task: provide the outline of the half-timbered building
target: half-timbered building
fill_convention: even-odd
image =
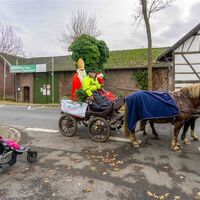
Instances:
[[[200,81],[200,23],[195,27],[182,38],[177,42],[170,48],[165,51],[164,53],[159,56],[157,60],[160,62],[172,62],[173,64],[173,68],[172,73],[173,77],[172,82],[173,80],[174,89],[178,89],[192,83],[199,83]]]

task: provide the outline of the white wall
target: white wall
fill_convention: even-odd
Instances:
[[[175,77],[175,88],[179,88],[188,85],[188,83],[176,83],[176,81],[185,81],[183,80],[190,81],[194,80],[200,82],[199,78],[196,75],[193,71],[192,69],[187,63],[181,54],[183,54],[194,69],[199,75],[200,77],[200,35],[196,35],[191,37],[181,45],[174,51],[174,57]],[[182,73],[188,73],[186,74],[180,74]]]

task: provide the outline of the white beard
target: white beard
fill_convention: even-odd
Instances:
[[[77,69],[78,77],[79,78],[81,83],[83,83],[83,80],[86,76],[86,71],[85,70],[81,70]]]

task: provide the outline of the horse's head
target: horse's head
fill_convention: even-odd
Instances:
[[[199,107],[200,105],[200,83],[195,83],[197,84],[190,85],[186,87],[180,89],[180,92],[190,100],[194,106],[195,107]]]

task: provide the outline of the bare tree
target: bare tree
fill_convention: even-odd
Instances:
[[[1,24],[0,22],[0,52],[15,55],[23,54],[22,49],[23,45],[22,41],[20,37],[16,35],[14,28],[12,26],[5,24]]]
[[[135,24],[140,25],[143,19],[145,24],[147,37],[148,43],[148,65],[147,63],[148,71],[148,89],[151,90],[152,90],[152,38],[151,33],[150,18],[152,15],[160,11],[161,10],[166,8],[171,5],[171,3],[175,0],[140,0],[140,5],[137,10],[135,16],[134,14]]]
[[[86,34],[92,36],[97,37],[102,34],[101,33],[98,29],[97,27],[97,23],[95,15],[89,15],[85,12],[81,10],[78,10],[77,13],[74,13],[71,18],[69,24],[66,25],[66,30],[62,33],[60,41],[64,43],[63,47],[65,48],[71,44],[76,38],[83,34]]]

